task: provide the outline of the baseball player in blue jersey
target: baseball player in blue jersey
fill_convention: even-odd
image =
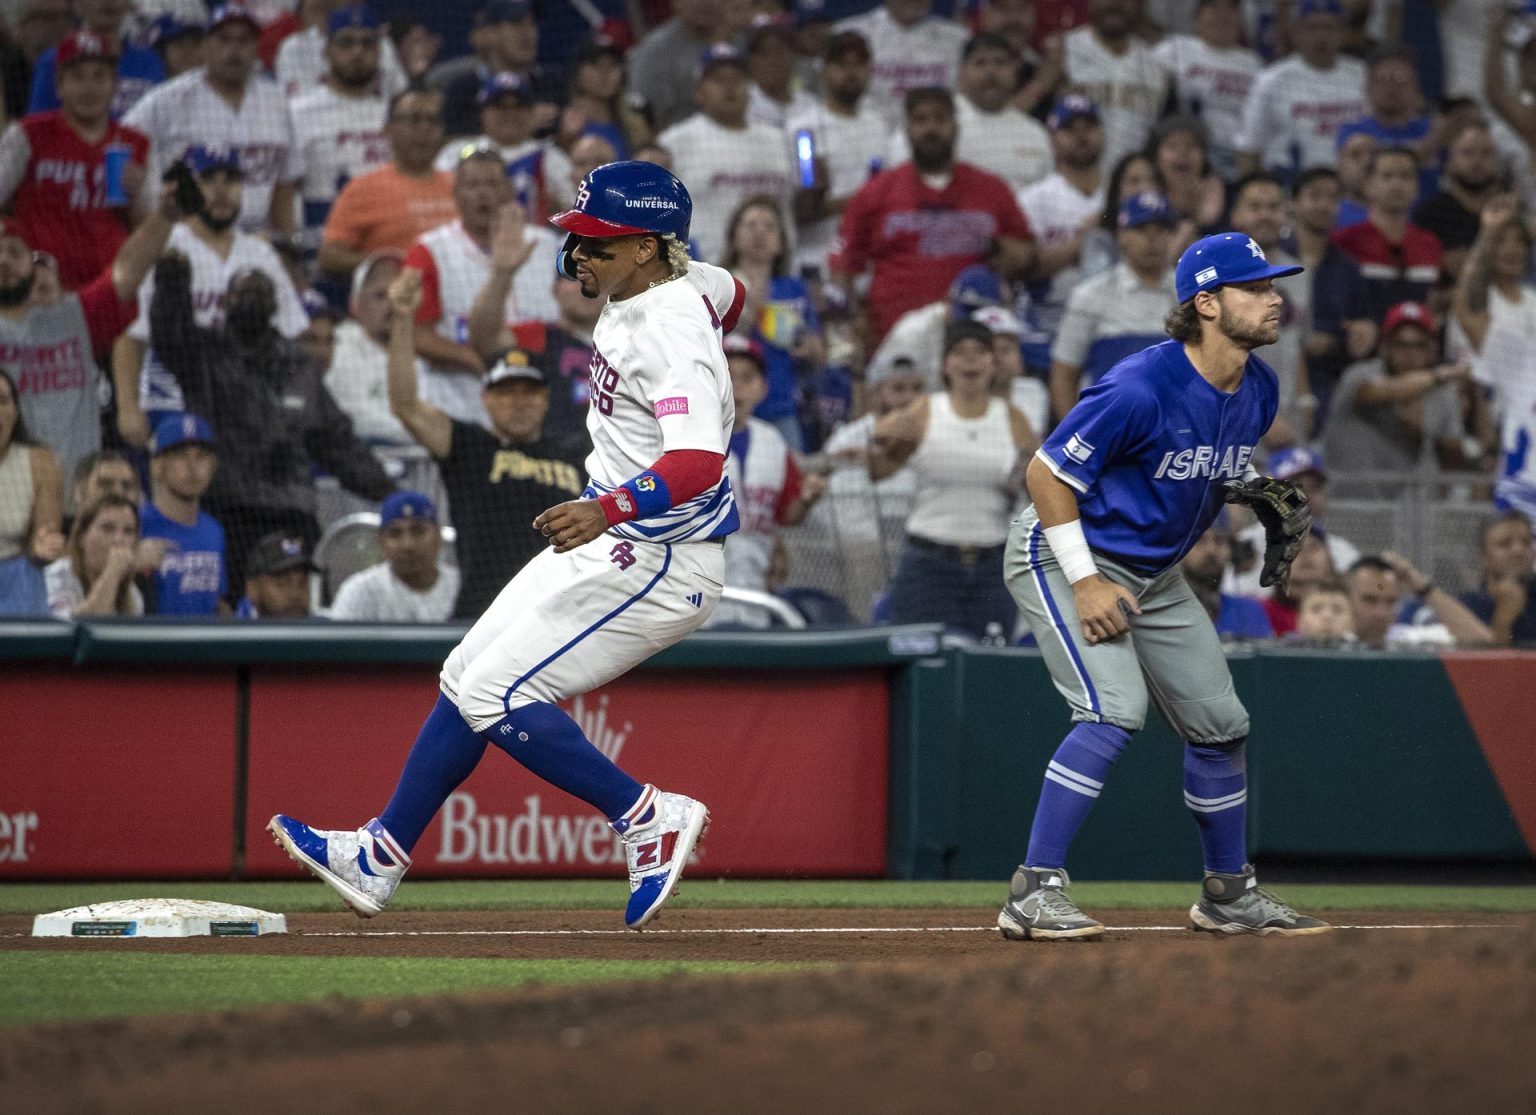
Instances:
[[[1199,240],[1181,256],[1176,271],[1177,306],[1165,325],[1171,339],[1123,360],[1087,391],[1037,452],[1025,476],[1034,503],[1014,521],[1005,552],[1005,578],[1037,638],[1055,686],[1070,703],[1074,725],[1047,766],[1024,865],[1017,870],[997,923],[1006,939],[1089,939],[1103,935],[1103,925],[1083,914],[1066,894],[1068,849],[1123,748],[1145,720],[1149,698],[1184,740],[1184,796],[1199,827],[1205,870],[1202,894],[1190,911],[1194,929],[1214,932],[1293,935],[1328,931],[1328,924],[1299,914],[1259,887],[1247,859],[1245,746],[1249,726],[1213,625],[1180,573],[1178,564],[1228,501],[1250,505],[1266,527],[1265,586],[1283,581],[1310,525],[1305,497],[1291,485],[1258,475],[1250,458],[1278,411],[1278,379],[1252,351],[1277,340],[1282,300],[1272,281],[1302,268],[1272,266],[1249,236],[1228,232]]]
[[[609,298],[594,329],[588,428],[595,448],[586,461],[590,482],[584,497],[547,509],[533,523],[551,543],[512,579],[443,665],[438,702],[420,731],[386,810],[357,830],[319,830],[279,814],[268,825],[279,845],[365,917],[381,912],[410,864],[410,852],[430,821],[492,743],[543,779],[600,810],[623,840],[631,881],[625,924],[639,930],[671,895],[709,816],[702,802],[637,782],[597,749],[557,703],[602,685],[701,626],[719,600],[723,582],[723,539],[739,526],[734,497],[723,468],[735,407],[721,338],[740,314],[745,290],[726,270],[689,260],[686,252],[692,203],[681,181],[653,163],[619,162],[595,168],[581,183],[574,208],[551,219],[569,234],[558,265],[588,298]],[[419,300],[420,274],[407,270],[390,290],[396,316],[409,322]],[[391,360],[414,360],[408,328],[391,339]]]

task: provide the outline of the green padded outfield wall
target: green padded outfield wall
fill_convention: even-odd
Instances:
[[[1536,845],[1536,655],[1503,653],[1435,657],[1278,651],[1236,652],[1230,662],[1237,687],[1253,718],[1249,749],[1251,839],[1254,854],[1330,858],[1529,860]],[[893,722],[897,732],[912,730],[910,741],[894,740],[892,875],[935,878],[1003,878],[1022,860],[1044,766],[1070,724],[1066,709],[1034,651],[976,649],[948,652],[945,669],[907,672]],[[1123,754],[1075,845],[1069,866],[1079,878],[1180,879],[1199,873],[1197,828],[1182,802],[1182,744],[1155,714]]]

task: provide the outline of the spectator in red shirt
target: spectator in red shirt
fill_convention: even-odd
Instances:
[[[837,248],[828,263],[834,277],[847,284],[870,268],[873,273],[864,310],[870,351],[904,312],[943,299],[954,277],[967,266],[986,263],[1010,278],[1028,271],[1036,255],[1032,233],[1007,184],[994,175],[954,159],[957,129],[953,94],[947,89],[926,86],[906,94],[906,131],[913,159],[875,177],[849,200],[843,214]]]
[[[1337,230],[1331,240],[1360,266],[1365,313],[1371,320],[1380,320],[1391,306],[1404,302],[1426,303],[1439,277],[1443,252],[1440,240],[1431,233],[1410,223],[1409,215],[1416,201],[1419,183],[1419,158],[1410,148],[1392,147],[1379,150],[1371,158],[1364,185],[1367,208],[1367,220]]]
[[[57,48],[56,84],[61,109],[32,114],[11,125],[0,139],[0,205],[8,201],[32,248],[50,253],[57,262],[59,279],[67,291],[83,287],[108,267],[129,234],[129,196],[143,177],[150,147],[147,135],[111,120],[110,109],[117,84],[117,44],[83,29],[66,37]],[[126,159],[112,185],[119,188],[115,193],[108,190],[109,157]]]

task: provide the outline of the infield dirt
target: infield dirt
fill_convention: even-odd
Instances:
[[[777,933],[726,930],[986,927],[994,910],[673,910],[652,934],[572,933],[617,929],[616,913],[400,913],[369,923],[344,915],[292,915],[287,938],[53,942],[26,938],[27,918],[0,917],[0,948],[378,956],[566,957],[801,962],[824,965],[808,972],[717,978],[680,976],[646,984],[560,986],[396,1002],[328,1001],[320,1005],[0,1030],[0,1109],[12,1111],[451,1112],[463,1110],[651,1112],[1199,1112],[1491,1112],[1536,1110],[1536,929],[1531,917],[1372,913],[1336,917],[1352,925],[1479,923],[1493,928],[1347,930],[1308,939],[1229,939],[1132,927],[1185,925],[1185,911],[1118,913],[1105,919],[1119,929],[1097,944],[1011,944],[993,932]],[[433,936],[327,936],[379,932]]]

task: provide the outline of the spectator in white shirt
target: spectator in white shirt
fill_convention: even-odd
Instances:
[[[793,26],[786,17],[762,15],[755,17],[747,34],[744,51],[750,79],[748,120],[782,128],[790,117],[802,114],[815,104],[815,98],[795,86],[796,50]]]
[[[937,86],[952,88],[956,85],[961,52],[969,34],[958,22],[932,14],[932,0],[887,0],[879,7],[836,24],[838,30],[853,31],[863,36],[872,48],[873,72],[870,89],[872,104],[884,113],[888,128],[898,126],[904,118],[904,95],[912,89]]]
[[[970,38],[963,50],[955,101],[958,129],[956,158],[997,175],[1016,191],[1048,175],[1052,168],[1050,139],[1043,125],[1011,103],[1019,85],[1022,57],[1006,38],[996,33],[984,33]],[[892,166],[911,158],[904,126],[892,134]]]
[[[801,266],[815,266],[825,272],[840,217],[849,199],[876,173],[888,142],[885,118],[866,95],[871,76],[871,50],[865,38],[852,31],[839,31],[830,36],[822,55],[821,87],[822,99],[791,118],[787,126],[791,137],[802,129],[811,133],[816,169],[816,189],[803,195],[798,256]]]
[[[319,4],[308,1],[300,4],[300,15],[308,25],[285,38],[278,50],[274,68],[275,79],[286,97],[296,98],[321,86],[334,66],[332,39],[344,28],[380,30],[379,16],[366,4],[320,0]],[[375,34],[375,90],[385,101],[406,87],[407,79],[392,42]]]
[[[442,541],[437,508],[431,499],[419,492],[397,491],[381,503],[378,541],[385,560],[348,578],[340,587],[329,613],[331,619],[343,621],[419,623],[444,622],[450,617],[461,580],[458,569],[440,562]]]
[[[718,44],[701,55],[694,94],[700,112],[662,133],[658,142],[672,154],[672,171],[688,185],[694,207],[690,230],[697,259],[717,263],[724,252],[727,223],[732,212],[749,197],[765,194],[776,198],[785,212],[793,212],[795,196],[789,141],[782,128],[748,122],[749,82],[744,55],[732,47]]]
[[[565,197],[564,186],[570,176],[570,160],[563,150],[548,141],[535,138],[539,116],[532,85],[522,76],[510,72],[493,75],[483,83],[478,98],[482,135],[468,139],[450,139],[440,151],[434,163],[437,170],[454,171],[468,149],[480,144],[493,150],[501,157],[517,199],[538,220],[560,211]]]
[[[348,317],[335,327],[333,348],[324,385],[351,420],[357,435],[372,446],[403,447],[415,444],[409,433],[390,410],[388,398],[387,369],[391,311],[387,288],[402,269],[404,253],[386,249],[368,258],[354,272]],[[418,365],[418,382],[422,373]]]
[[[1064,38],[1066,80],[1070,90],[1086,94],[1099,106],[1105,131],[1105,159],[1110,162],[1145,146],[1166,99],[1169,77],[1144,41],[1134,33],[1140,9],[1136,0],[1089,0],[1089,24],[1068,32]]]
[[[1236,178],[1236,154],[1234,143],[1251,86],[1263,63],[1257,53],[1240,45],[1242,32],[1240,0],[1198,0],[1194,24],[1195,35],[1170,34],[1153,48],[1153,54],[1166,69],[1172,79],[1178,112],[1199,118],[1206,126],[1211,162],[1216,172],[1225,180]]]

